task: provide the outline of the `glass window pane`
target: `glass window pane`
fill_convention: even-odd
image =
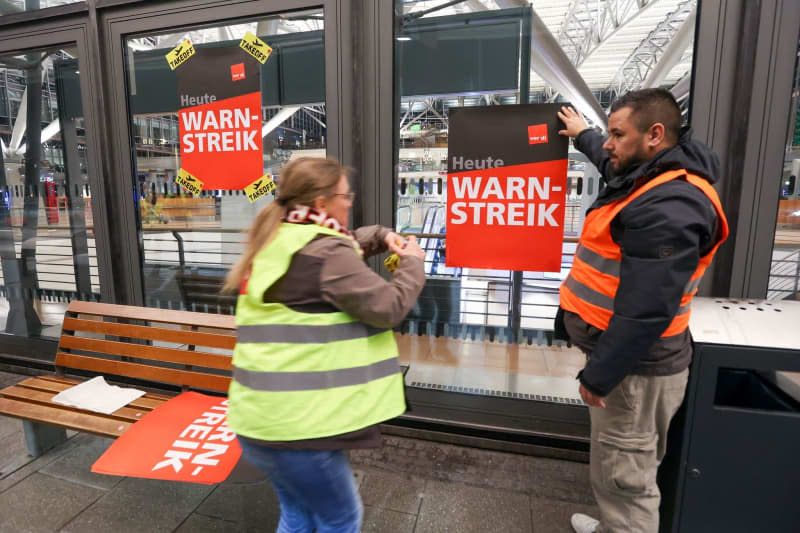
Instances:
[[[428,253],[425,264],[428,281],[417,305],[401,327],[401,356],[409,365],[406,383],[487,394],[519,394],[528,399],[550,398],[561,403],[580,403],[575,376],[584,365],[584,356],[576,349],[552,342],[553,319],[558,308],[558,288],[570,269],[586,211],[602,187],[597,170],[570,145],[561,271],[557,272],[523,272],[449,267],[445,265],[447,180],[448,119],[451,108],[570,101],[593,123],[602,127],[604,114],[620,94],[647,85],[670,89],[687,114],[693,47],[695,1],[667,0],[641,6],[635,2],[577,2],[571,10],[558,3],[535,0],[525,3],[525,9],[500,9],[501,2],[463,2],[396,0],[395,78],[399,93],[395,227],[399,232],[417,234]],[[572,79],[583,79],[589,91],[568,82]]]
[[[800,185],[798,181],[800,174],[800,62],[797,58],[795,64],[791,111],[783,169],[779,185],[779,206],[768,288],[767,300],[800,300]],[[800,57],[800,41],[798,47],[798,57]]]
[[[244,188],[268,174],[278,183],[282,164],[297,156],[326,156],[326,124],[323,10],[311,10],[232,24],[135,36],[126,39],[126,69],[131,117],[131,142],[135,152],[135,187],[141,237],[146,306],[232,314],[235,296],[219,294],[225,274],[242,252],[247,229],[260,209],[275,199],[272,192],[251,202]],[[272,49],[262,64],[239,44],[250,34]],[[195,52],[173,70],[166,56],[188,50],[188,40]],[[186,171],[204,184],[194,195],[179,182]]]
[[[9,15],[26,11],[31,11],[59,6],[81,2],[82,0],[4,0],[0,5],[0,16]]]
[[[21,55],[0,57],[0,93],[2,101],[9,104],[0,110],[0,139],[2,143],[2,161],[0,165],[0,247],[2,259],[0,302],[0,327],[4,333],[34,337],[58,338],[67,302],[75,299],[99,300],[100,293],[92,215],[92,198],[87,175],[87,149],[81,101],[79,64],[75,47],[32,51]]]

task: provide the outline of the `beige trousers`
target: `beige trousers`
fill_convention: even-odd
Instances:
[[[659,512],[660,494],[656,481],[658,467],[665,454],[667,432],[672,418],[683,401],[688,375],[688,369],[678,374],[667,376],[651,376],[629,375],[605,398],[606,408],[590,407],[591,429],[590,473],[592,486],[600,511],[598,533],[657,533],[659,525]]]

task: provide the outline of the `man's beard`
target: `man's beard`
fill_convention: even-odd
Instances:
[[[625,175],[646,161],[638,154],[634,154],[628,159],[624,161],[617,159],[616,166],[613,162],[609,165],[610,173],[610,177],[616,177]]]

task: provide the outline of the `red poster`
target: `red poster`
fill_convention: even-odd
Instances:
[[[209,484],[219,483],[225,480],[239,460],[241,452],[235,433],[227,427],[227,398],[209,396],[193,392],[185,392],[163,404],[146,415],[115,440],[109,448],[92,466],[92,472],[114,475]]]
[[[250,54],[238,46],[198,47],[193,55],[175,69],[179,112],[180,164],[182,171],[191,175],[193,184],[201,183],[200,190],[241,190],[263,176],[261,73],[261,63]]]
[[[528,104],[521,105],[457,108],[450,109],[448,161],[446,241],[446,266],[523,271],[558,272],[561,268],[565,206],[567,194],[567,138],[556,134],[562,127],[555,114],[561,104]]]

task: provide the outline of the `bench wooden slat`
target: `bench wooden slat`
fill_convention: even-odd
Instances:
[[[235,318],[231,315],[220,315],[197,312],[168,310],[156,308],[149,308],[73,300],[68,306],[67,312],[82,314],[142,320],[163,323],[177,324],[235,331]]]
[[[167,342],[225,349],[233,349],[236,342],[235,334],[227,335],[177,329],[170,329],[95,320],[87,320],[65,317],[62,327],[62,331],[78,331]]]
[[[156,382],[169,383],[222,392],[227,392],[231,377],[213,375],[190,371],[151,366],[133,363],[114,361],[60,352],[57,355],[57,364],[66,367],[97,372],[107,374],[121,375]]]
[[[17,400],[46,405],[55,406],[59,406],[67,410],[77,412],[88,412],[77,408],[54,403],[52,400],[55,395],[54,393],[41,391],[36,389],[24,387],[18,385],[5,388],[0,393],[0,397],[10,398]],[[123,407],[108,415],[109,417],[134,423],[153,409],[139,409],[128,407]]]
[[[116,438],[131,426],[131,423],[106,417],[100,414],[92,414],[85,412],[77,412],[66,409],[61,409],[54,404],[46,405],[40,405],[8,398],[0,397],[0,412],[6,415],[28,420],[106,437]]]
[[[77,349],[102,353],[183,364],[225,370],[232,370],[231,356],[181,349],[167,348],[105,340],[67,335],[62,335],[59,348]],[[62,366],[68,366],[56,358],[56,364]]]

